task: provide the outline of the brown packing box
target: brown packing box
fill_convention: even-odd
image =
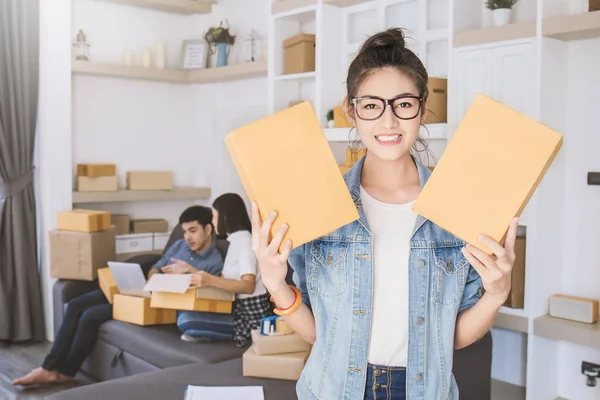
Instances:
[[[346,151],[346,166],[351,167],[360,159],[364,156],[366,155],[367,150],[365,149],[356,150],[347,148]]]
[[[334,114],[334,128],[342,128],[351,127],[351,125],[347,118],[342,106],[337,106],[333,108]]]
[[[150,298],[117,294],[114,296],[113,313],[113,319],[116,320],[143,326],[163,324],[172,324],[176,323],[177,311],[164,309],[154,308],[150,306]]]
[[[51,278],[83,280],[91,281],[97,278],[97,269],[106,267],[108,262],[116,259],[116,236],[114,227],[103,231],[87,233],[79,232],[54,230],[49,232],[50,238],[50,252]]]
[[[441,123],[447,123],[447,78],[429,78],[428,83],[429,96],[427,102],[427,114],[424,124]]]
[[[112,176],[92,178],[84,176],[78,176],[77,179],[77,191],[82,192],[95,192],[118,191],[118,181],[116,176]]]
[[[180,310],[197,311],[231,314],[233,306],[233,301],[202,299],[196,297],[196,289],[189,289],[183,294],[177,293],[153,291],[151,297],[151,307]]]
[[[235,299],[235,294],[218,288],[207,287],[205,288],[196,288],[196,299],[219,300],[233,302]]]
[[[562,145],[563,136],[529,117],[513,110],[479,93],[476,97],[413,206],[414,211],[450,232],[487,253],[492,254],[477,238],[481,232],[502,244],[512,218],[521,214]]]
[[[291,74],[309,72],[315,71],[315,52],[316,46],[315,41],[317,37],[313,34],[298,34],[283,41],[284,53],[284,74]]]
[[[105,230],[111,228],[111,217],[109,212],[102,211],[77,209],[66,211],[58,212],[56,216],[56,229],[59,230],[83,232],[93,232]]]
[[[144,233],[164,232],[168,232],[168,221],[161,219],[138,219],[136,220],[131,220],[131,233],[135,234]]]
[[[511,287],[508,298],[504,304],[504,306],[512,308],[518,308],[522,309],[524,305],[525,275],[525,267],[526,237],[516,237],[515,248],[515,259],[511,275]]]
[[[293,247],[297,247],[358,219],[358,213],[330,147],[309,102],[304,102],[293,107],[285,109],[233,131],[226,136],[225,142],[249,198],[256,201],[263,220],[273,210],[277,210],[278,216],[271,228],[273,236],[282,223],[287,223],[289,227],[282,243],[291,238]],[[307,164],[306,159],[312,160]]]
[[[108,267],[106,268],[101,268],[97,270],[98,277],[98,281],[100,288],[104,294],[110,304],[113,304],[113,299],[114,295],[119,293],[119,290],[117,286],[111,271]]]
[[[130,234],[131,232],[131,221],[129,215],[121,214],[111,214],[111,225],[115,226],[117,235]]]
[[[77,176],[82,177],[96,178],[99,177],[110,177],[116,175],[116,164],[77,164]]]
[[[173,187],[172,176],[172,172],[166,171],[128,171],[126,175],[126,185],[128,190],[171,190]]]
[[[243,354],[243,376],[250,377],[257,377],[278,379],[291,380],[298,380],[305,365],[305,363],[309,355],[309,351],[294,353],[290,353],[274,355],[258,355],[252,346]]]
[[[252,345],[254,350],[257,355],[268,355],[310,351],[311,345],[305,341],[296,333],[281,335],[271,335],[273,336],[262,335],[259,330],[252,330]]]

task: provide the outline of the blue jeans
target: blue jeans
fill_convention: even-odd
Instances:
[[[368,364],[364,400],[406,400],[406,367],[391,367]]]
[[[206,338],[218,341],[225,341],[232,340],[234,335],[234,316],[231,314],[224,314],[204,312],[194,311],[178,311],[177,321],[177,325],[180,331],[194,338]]]

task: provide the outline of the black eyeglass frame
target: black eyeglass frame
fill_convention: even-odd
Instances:
[[[371,121],[379,119],[384,113],[389,104],[393,113],[398,119],[405,120],[410,120],[416,118],[420,113],[422,106],[424,100],[422,96],[410,95],[401,95],[390,99],[386,99],[376,96],[368,96],[354,97],[350,98],[354,106],[355,111],[356,115],[359,119],[367,121]],[[357,102],[365,99],[369,99],[378,100],[382,101],[384,105],[380,113],[377,117],[373,118],[362,118],[359,114],[357,107]],[[403,118],[398,115],[393,107],[393,103],[398,100],[406,98],[411,98],[419,100],[419,106],[414,116],[409,118]]]

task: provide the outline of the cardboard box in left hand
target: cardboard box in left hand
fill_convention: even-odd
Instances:
[[[50,252],[51,278],[83,280],[91,281],[96,279],[98,269],[106,267],[108,262],[116,260],[116,235],[114,227],[106,230],[90,233],[55,230],[49,232],[50,240]]]
[[[109,212],[104,211],[75,209],[76,210],[71,210],[59,212],[56,215],[56,229],[64,231],[92,232],[102,231],[111,228],[111,216]]]
[[[119,290],[117,286],[111,271],[110,272],[110,268],[102,268],[98,270],[98,280],[100,288],[110,304],[113,304],[114,295],[119,294]]]
[[[143,326],[165,324],[176,324],[177,314],[176,310],[154,308],[150,306],[150,298],[146,297],[141,297],[119,294],[114,295],[113,314],[113,319],[138,325]]]

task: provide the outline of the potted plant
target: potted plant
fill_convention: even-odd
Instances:
[[[230,27],[228,21],[226,21],[228,27],[224,28],[222,20],[219,27],[210,27],[204,36],[211,49],[211,54],[217,53],[217,67],[228,65],[228,57],[231,46],[235,43],[235,35],[231,35],[229,31]],[[215,49],[213,51],[213,45]]]
[[[329,109],[327,112],[326,116],[328,128],[333,128],[334,126],[334,111],[333,109]]]
[[[486,0],[486,7],[492,11],[492,17],[494,26],[501,26],[509,24],[511,13],[511,9],[518,0]]]

